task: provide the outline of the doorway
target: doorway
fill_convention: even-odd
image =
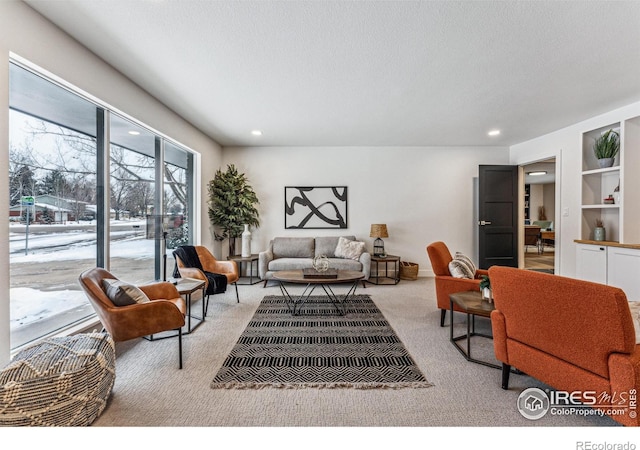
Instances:
[[[555,173],[556,165],[555,157],[546,160],[528,164],[522,166],[524,178],[524,197],[523,201],[524,213],[523,233],[524,239],[523,253],[524,269],[532,270],[555,274],[555,262],[557,221],[555,216],[556,204],[556,177]]]

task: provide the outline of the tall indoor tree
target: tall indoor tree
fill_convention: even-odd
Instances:
[[[257,196],[244,173],[239,173],[235,165],[229,164],[225,172],[218,169],[213,179],[208,183],[209,203],[208,215],[213,226],[215,239],[219,241],[229,239],[229,255],[235,255],[235,239],[241,236],[245,224],[254,227],[259,226],[259,213],[256,207],[259,201]]]

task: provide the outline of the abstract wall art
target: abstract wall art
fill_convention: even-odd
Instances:
[[[289,186],[285,188],[285,229],[338,229],[347,228],[347,186],[324,187]]]

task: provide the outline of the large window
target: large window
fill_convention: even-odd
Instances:
[[[97,265],[107,268],[118,277],[134,283],[141,283],[164,277],[164,255],[168,255],[167,270],[172,271],[171,247],[192,242],[189,220],[192,202],[193,156],[190,152],[139,124],[127,119],[16,64],[10,64],[10,145],[9,149],[10,211],[10,317],[11,345],[14,349],[93,317],[94,312],[77,282],[80,271]],[[162,223],[162,233],[153,232],[153,223]]]
[[[110,203],[111,207],[110,218],[110,267],[113,273],[128,274],[127,281],[139,283],[155,278],[155,249],[154,240],[147,233],[147,217],[154,213],[155,190],[155,169],[156,165],[155,150],[155,137],[152,133],[137,125],[116,115],[111,115],[110,172]]]

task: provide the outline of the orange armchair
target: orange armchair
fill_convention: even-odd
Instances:
[[[79,277],[79,284],[85,292],[100,320],[104,328],[116,342],[129,340],[171,330],[177,330],[179,349],[179,368],[182,369],[182,328],[185,324],[186,303],[180,295],[175,286],[168,282],[159,282],[146,285],[138,286],[151,301],[124,306],[117,306],[110,300],[103,286],[103,279],[118,279],[104,268],[97,267],[84,271]]]
[[[582,398],[587,404],[606,411],[615,406],[617,414],[610,417],[624,425],[640,425],[630,394],[640,391],[640,345],[636,345],[635,329],[627,299],[620,288],[560,276],[513,268],[493,266],[489,271],[495,306],[491,316],[495,357],[502,362],[502,389],[508,389],[510,369],[514,367],[525,373],[558,390],[579,394],[590,390],[598,399],[597,404],[591,404],[588,398]]]
[[[236,293],[237,302],[239,303],[239,297],[237,285],[239,278],[239,272],[238,267],[235,261],[218,261],[206,247],[202,246],[194,246],[196,252],[202,268],[202,270],[196,267],[189,267],[174,253],[177,268],[181,277],[199,279],[205,281],[206,285],[205,291],[208,298],[211,292],[209,288],[209,281],[204,272],[209,272],[219,274],[226,276],[228,284],[234,284]]]
[[[453,258],[447,246],[442,242],[438,241],[428,245],[426,249],[431,262],[432,268],[435,275],[435,283],[437,302],[437,306],[441,311],[440,326],[444,326],[446,313],[450,308],[450,302],[449,295],[458,292],[478,290],[479,292],[480,276],[489,274],[486,270],[478,269],[474,275],[474,279],[464,278],[456,278],[451,275],[448,267]],[[460,310],[455,304],[454,310]]]

